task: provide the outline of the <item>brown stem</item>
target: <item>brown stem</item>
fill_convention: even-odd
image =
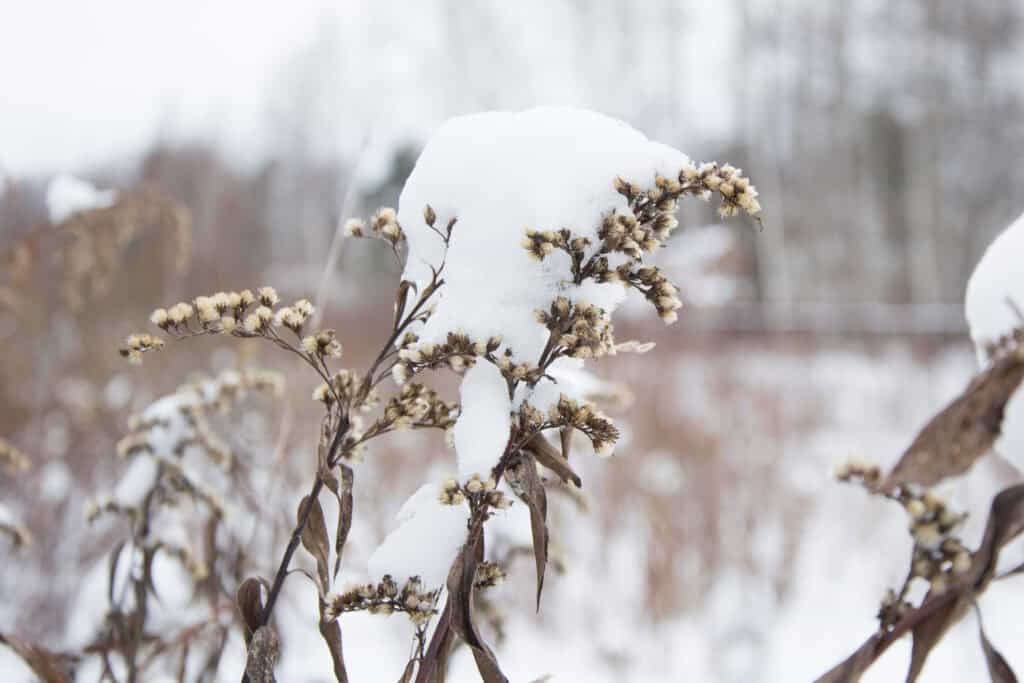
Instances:
[[[260,627],[268,623],[274,607],[288,572],[291,559],[300,542],[312,509],[313,505],[305,505],[293,531],[268,595],[267,602],[260,617]],[[337,451],[348,428],[348,421],[343,418],[336,431],[331,444],[327,459],[328,467],[332,467],[336,462]],[[323,478],[319,472],[308,495],[310,500],[315,500],[325,484]]]

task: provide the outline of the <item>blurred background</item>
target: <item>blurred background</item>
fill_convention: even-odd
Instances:
[[[672,328],[628,306],[618,321],[619,336],[659,343],[653,355],[609,358],[594,369],[612,382],[624,382],[636,400],[616,414],[627,438],[612,462],[582,462],[588,513],[567,504],[552,541],[564,558],[564,574],[549,581],[540,615],[533,615],[528,559],[516,565],[498,600],[507,606],[499,656],[513,680],[661,681],[807,681],[837,662],[872,631],[877,603],[886,587],[900,585],[910,547],[901,512],[831,482],[830,465],[854,453],[892,463],[927,418],[965,386],[977,366],[962,313],[963,288],[986,244],[1024,210],[1024,1],[666,0],[271,4],[182,0],[173,5],[112,1],[7,3],[0,23],[0,436],[26,452],[31,470],[0,480],[0,504],[36,541],[25,549],[0,542],[0,629],[57,648],[72,646],[65,628],[81,576],[108,553],[121,527],[85,524],[85,501],[112,487],[125,464],[113,455],[131,414],[194,375],[235,367],[271,367],[286,374],[286,434],[276,430],[280,408],[261,412],[286,444],[295,488],[311,466],[318,414],[307,398],[314,379],[264,347],[201,341],[175,346],[139,368],[127,367],[115,349],[126,333],[140,329],[154,307],[219,290],[272,284],[288,297],[317,297],[346,347],[346,366],[360,367],[385,339],[398,269],[391,254],[377,245],[338,239],[340,222],[396,202],[426,137],[448,116],[559,103],[599,110],[699,159],[741,165],[762,193],[763,231],[742,221],[720,224],[703,204],[683,206],[683,229],[657,260],[679,284],[688,305]],[[451,461],[439,441],[396,441],[370,453],[357,476],[356,530],[346,562],[359,565],[390,528],[398,505],[418,486],[426,469]],[[967,540],[977,540],[991,494],[1020,475],[995,457],[948,490],[955,504],[972,512]],[[961,625],[933,657],[923,681],[965,680],[984,671],[973,624]],[[1014,619],[1024,595],[1011,585],[986,597],[988,631],[1019,671]],[[397,679],[408,643],[400,636],[382,675],[372,661],[354,665],[354,680]],[[318,664],[288,660],[283,680],[330,680],[327,658],[310,642]],[[908,646],[894,648],[865,680],[897,679]],[[350,657],[358,663],[361,640],[383,638],[378,625],[346,631]],[[268,574],[277,557],[255,558],[255,569]],[[243,443],[250,452],[270,453],[275,444]]]

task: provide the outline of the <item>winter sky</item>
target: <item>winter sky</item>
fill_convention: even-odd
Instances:
[[[43,172],[108,161],[163,134],[204,132],[220,137],[240,136],[258,126],[265,87],[276,66],[310,34],[324,11],[319,0],[293,0],[286,5],[238,0],[178,0],[172,3],[142,2],[135,0],[2,0],[0,31],[0,93],[4,102],[0,125],[0,170],[13,174]]]
[[[648,102],[664,101],[666,91],[680,102],[678,111],[665,112],[665,128],[644,131],[656,138],[674,133],[672,121],[685,120],[693,139],[718,134],[728,127],[728,100],[714,72],[702,81],[701,69],[688,69],[676,84],[643,66],[659,60],[659,53],[632,54],[625,63],[637,73],[609,72],[624,61],[621,52],[634,39],[622,33],[614,5],[600,2],[581,16],[571,3],[538,2],[480,4],[475,15],[456,2],[403,3],[362,0],[294,0],[286,4],[220,0],[180,0],[172,4],[132,0],[0,0],[0,99],[0,174],[16,176],[81,171],[133,157],[156,139],[202,138],[215,141],[241,161],[253,160],[292,132],[275,123],[282,110],[305,106],[319,125],[303,126],[309,147],[352,154],[370,145],[369,159],[387,154],[397,137],[425,137],[450,115],[483,109],[521,109],[545,103],[583,106],[631,120],[631,106],[650,114]],[[712,59],[719,68],[727,61],[730,12],[688,11],[685,25],[671,31],[671,44],[682,64],[694,65]],[[652,6],[641,5],[631,12],[637,27],[661,21]],[[326,55],[309,55],[318,35],[333,32],[336,41]],[[606,45],[597,36],[610,34],[622,44]],[[665,43],[652,41],[647,50],[661,50]],[[705,50],[711,39],[716,51]]]

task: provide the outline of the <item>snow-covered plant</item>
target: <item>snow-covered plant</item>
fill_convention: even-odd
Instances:
[[[76,668],[80,680],[150,680],[176,670],[189,680],[205,680],[214,674],[236,623],[233,595],[252,553],[252,517],[261,511],[257,500],[245,498],[252,489],[252,465],[234,456],[229,440],[217,432],[211,421],[218,415],[225,415],[254,392],[279,396],[283,383],[279,375],[262,371],[226,371],[214,378],[193,382],[160,399],[130,419],[130,432],[117,444],[117,455],[128,464],[112,493],[87,505],[89,522],[115,517],[127,525],[127,533],[84,582],[75,607],[85,655]],[[107,597],[105,601],[96,601],[98,591]]]
[[[893,644],[908,633],[913,639],[907,683],[918,680],[929,654],[951,628],[974,608],[978,621],[980,644],[993,682],[1017,681],[1015,674],[984,632],[977,600],[992,583],[1024,573],[1024,565],[999,573],[997,567],[1002,549],[1024,531],[1024,484],[1011,485],[993,498],[982,541],[974,551],[967,549],[957,534],[967,515],[955,512],[929,488],[945,480],[965,474],[978,460],[994,450],[1019,466],[1024,436],[1024,394],[1019,389],[1024,377],[1024,317],[1021,312],[1024,301],[1024,281],[1016,274],[1024,244],[1024,216],[992,242],[968,283],[965,310],[982,369],[958,396],[925,425],[887,475],[876,465],[860,461],[841,464],[836,473],[838,480],[860,484],[871,494],[899,503],[907,512],[913,544],[906,577],[900,588],[886,591],[878,612],[878,629],[848,658],[817,680],[821,683],[854,683]],[[923,583],[928,591],[917,601],[910,600],[913,585]]]
[[[611,456],[620,434],[611,420],[588,400],[583,362],[619,353],[649,351],[652,345],[616,340],[611,315],[630,292],[638,292],[667,324],[677,321],[678,290],[649,259],[675,230],[677,202],[685,198],[717,199],[721,216],[760,215],[757,191],[739,169],[727,164],[695,164],[676,149],[652,142],[624,124],[593,113],[567,109],[540,109],[516,114],[492,113],[456,118],[441,128],[425,148],[403,191],[398,212],[382,208],[367,222],[352,220],[345,225],[347,235],[383,240],[406,263],[396,294],[392,327],[374,360],[362,370],[336,368],[343,351],[334,329],[313,327],[314,306],[305,299],[284,306],[273,287],[217,293],[156,310],[150,319],[165,335],[139,334],[127,337],[121,354],[134,361],[165,346],[165,337],[176,340],[208,335],[263,340],[302,360],[319,378],[311,396],[322,407],[317,468],[297,511],[294,529],[272,579],[250,578],[238,588],[238,605],[245,622],[249,656],[245,677],[252,682],[272,680],[279,645],[270,620],[299,545],[315,559],[319,625],[339,681],[347,681],[338,620],[352,610],[405,614],[415,627],[414,644],[402,681],[442,681],[453,647],[467,644],[485,681],[507,681],[475,623],[475,593],[501,581],[505,569],[485,550],[485,529],[522,520],[532,534],[538,608],[548,562],[547,477],[581,486],[581,479],[570,463],[576,433],[584,447]],[[342,589],[335,585],[352,517],[353,465],[370,440],[400,429],[443,429],[456,449],[457,463],[448,479],[427,482],[401,507],[399,525],[370,557],[368,583]],[[459,402],[448,401],[418,380],[425,370],[449,370],[462,375]],[[320,498],[325,488],[336,500],[339,522],[331,543]],[[393,395],[379,394],[390,378],[400,387]]]

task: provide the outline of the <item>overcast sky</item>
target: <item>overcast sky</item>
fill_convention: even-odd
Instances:
[[[678,62],[688,67],[675,84],[656,69],[666,43],[642,40],[620,26],[623,9],[610,1],[587,7],[541,0],[468,6],[450,0],[392,3],[371,0],[290,0],[286,3],[233,0],[177,0],[173,3],[144,0],[0,0],[0,175],[19,176],[83,170],[133,157],[156,139],[204,138],[215,141],[240,161],[255,160],[275,144],[294,144],[295,124],[311,138],[304,143],[319,152],[353,154],[371,140],[365,159],[386,158],[397,137],[423,137],[448,116],[482,108],[518,109],[551,103],[585,106],[626,118],[643,111],[648,134],[677,136],[680,121],[685,122],[685,139],[665,140],[682,144],[726,130],[730,97],[715,69],[727,67],[730,11],[706,12],[698,0],[687,1],[686,23],[666,32]],[[635,27],[652,26],[663,19],[654,3],[627,10]],[[667,97],[679,106],[658,114]],[[600,41],[605,34],[617,39],[614,46]]]
[[[170,3],[133,0],[0,0],[0,101],[0,165],[6,173],[17,175],[85,166],[114,159],[149,142],[157,134],[207,133],[222,138],[240,138],[262,124],[264,91],[278,64],[310,35],[322,13],[320,0],[291,0],[287,3],[265,3],[242,0],[176,0]]]

